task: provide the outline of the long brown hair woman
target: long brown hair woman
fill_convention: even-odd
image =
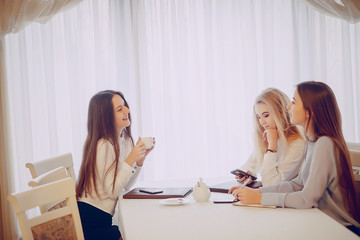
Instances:
[[[76,193],[85,239],[120,239],[121,235],[117,226],[112,226],[112,217],[120,193],[124,188],[128,191],[134,184],[146,157],[150,153],[154,147],[150,149],[146,149],[144,144],[139,137],[135,147],[131,133],[131,119],[129,106],[122,93],[110,90],[106,90],[98,93],[92,97],[89,104],[87,128],[88,132],[83,151],[83,157],[79,173],[78,182],[76,188]]]
[[[337,102],[334,94],[330,87],[324,83],[320,82],[304,82],[298,84],[292,101],[288,106],[291,116],[291,122],[304,127],[307,140],[307,144],[306,157],[298,177],[290,181],[282,182],[274,186],[261,188],[257,190],[245,188],[234,191],[233,193],[241,202],[248,203],[256,203],[266,205],[275,205],[284,207],[303,208],[309,208],[316,207],[324,212],[359,235],[360,233],[359,229],[360,213],[359,201],[356,194],[355,183],[351,166],[349,153],[343,135],[341,125],[341,117]]]

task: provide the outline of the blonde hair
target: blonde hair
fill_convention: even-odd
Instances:
[[[267,143],[263,139],[263,133],[265,129],[262,127],[256,115],[255,108],[256,104],[262,103],[266,105],[269,109],[269,113],[273,118],[279,135],[279,139],[282,145],[285,147],[289,144],[286,144],[299,138],[303,138],[302,134],[296,126],[291,124],[290,119],[289,113],[286,106],[290,103],[289,97],[281,91],[277,89],[273,88],[267,88],[259,94],[255,100],[253,111],[253,117],[255,132],[254,131],[255,149],[255,154],[258,160],[262,161],[262,160],[267,148]]]

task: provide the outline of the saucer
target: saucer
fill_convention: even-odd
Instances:
[[[159,204],[173,206],[178,205],[182,205],[186,204],[190,202],[190,199],[184,198],[166,198],[168,199],[163,199],[159,201],[161,203]]]

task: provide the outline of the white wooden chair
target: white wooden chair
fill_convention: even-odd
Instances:
[[[350,156],[353,169],[354,175],[354,177],[356,181],[360,181],[360,151],[358,151],[350,150]]]
[[[360,143],[350,142],[346,142],[348,148],[350,153],[350,157],[352,165],[356,187],[359,199],[360,199]]]
[[[350,152],[350,156],[353,170],[355,182],[357,192],[359,200],[360,200],[360,151],[353,150],[349,150]]]
[[[346,142],[347,146],[350,152],[352,150],[359,151],[360,151],[360,143],[352,142]]]
[[[76,181],[76,176],[74,171],[73,162],[73,158],[71,153],[67,153],[67,154],[60,155],[55,157],[32,163],[26,163],[26,167],[30,170],[32,178],[35,178],[43,174],[59,167],[63,167],[67,170],[67,175],[72,177],[75,185]]]
[[[63,167],[59,167],[55,169],[45,173],[44,174],[39,176],[32,180],[28,183],[29,186],[34,188],[35,187],[50,183],[56,181],[67,178],[68,177],[66,169]],[[53,203],[49,203],[44,205],[39,206],[41,213],[44,213],[50,210],[51,210],[62,207],[66,205],[64,200],[60,201],[58,201]]]
[[[69,239],[75,239],[80,240],[84,239],[83,232],[75,194],[75,186],[72,178],[69,177],[64,179],[40,186],[34,188],[20,193],[11,194],[6,198],[10,201],[18,220],[22,234],[23,240],[50,239],[48,240]],[[59,200],[66,199],[66,206],[39,215],[32,218],[29,218],[26,213],[27,210],[52,202],[61,201]]]

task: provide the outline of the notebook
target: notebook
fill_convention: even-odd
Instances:
[[[135,188],[122,196],[125,199],[155,199],[176,198],[182,198],[186,196],[192,192],[192,187],[172,188],[157,188],[155,189],[160,189],[163,191],[160,193],[150,194],[148,193],[140,192],[140,189],[145,190],[152,190],[156,188],[143,188],[139,187],[141,188]]]
[[[233,180],[233,181],[226,182],[211,186],[210,187],[210,191],[213,192],[228,193],[229,189],[232,187],[240,185],[238,181],[237,183],[237,180]],[[262,185],[261,181],[255,181],[248,185],[247,185],[248,187],[253,188],[258,188],[262,186]]]
[[[266,208],[273,208],[273,209],[277,207],[272,205],[266,206],[268,205],[253,204],[243,204],[239,201],[234,203],[233,204],[233,205],[238,206],[251,207]]]

